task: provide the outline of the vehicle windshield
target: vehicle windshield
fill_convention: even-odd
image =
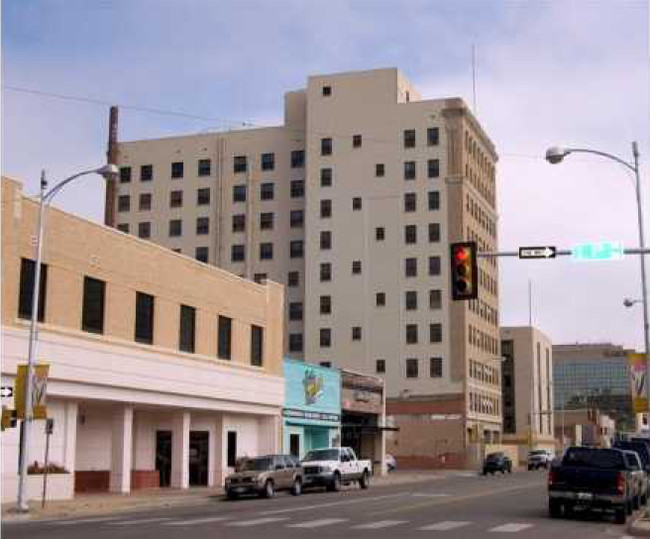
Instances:
[[[503,457],[503,453],[493,453],[487,455],[486,460],[495,460]]]
[[[266,471],[270,469],[272,463],[272,459],[267,457],[268,458],[260,458],[248,459],[242,462],[240,469],[240,471]]]
[[[545,455],[546,453],[546,451],[544,450],[534,450],[530,452],[531,457],[532,456],[539,455]]]
[[[582,447],[569,449],[563,458],[563,465],[601,469],[625,469],[625,464],[622,453],[616,450],[583,448]]]
[[[317,450],[311,451],[307,454],[303,460],[303,462],[316,461],[339,461],[339,450],[335,449],[323,449],[321,450]]]

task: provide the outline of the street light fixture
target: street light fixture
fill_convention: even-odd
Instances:
[[[644,227],[640,176],[638,144],[635,140],[632,144],[633,163],[628,162],[614,155],[601,151],[586,149],[554,147],[549,148],[546,153],[546,160],[552,164],[560,163],[569,153],[587,153],[599,155],[619,163],[635,174],[635,190],[637,206],[637,212],[640,255],[641,279],[642,296],[640,300],[624,300],[624,306],[629,307],[638,302],[642,303],[643,307],[644,346],[647,371],[650,375],[650,335],[648,315],[648,307],[647,284],[645,264],[645,250]],[[650,408],[650,383],[646,382],[646,389],[648,397],[648,405]]]
[[[638,303],[642,303],[643,300],[639,299],[634,300],[629,298],[625,298],[623,302],[623,304],[624,306],[629,308]]]
[[[29,508],[27,501],[26,488],[29,441],[33,419],[33,404],[32,400],[34,367],[37,336],[37,323],[41,272],[42,242],[44,231],[45,208],[50,204],[53,199],[67,184],[84,175],[97,174],[103,176],[105,180],[113,179],[118,175],[119,169],[115,164],[107,164],[99,168],[83,171],[65,179],[47,191],[48,185],[45,176],[45,170],[41,172],[39,204],[38,234],[36,248],[36,258],[35,273],[32,294],[32,306],[29,337],[25,400],[25,416],[23,424],[23,434],[20,440],[20,473],[17,504],[19,512],[28,512]]]

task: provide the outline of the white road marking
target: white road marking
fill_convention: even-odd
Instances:
[[[291,528],[314,528],[326,526],[342,522],[348,521],[350,519],[331,518],[326,519],[320,519],[297,524],[286,525]]]
[[[173,519],[170,517],[159,517],[157,518],[153,518],[134,520],[128,520],[116,522],[110,522],[109,524],[117,526],[124,526],[145,524],[152,523],[159,523],[171,520]]]
[[[200,524],[227,520],[231,517],[209,517],[205,518],[199,518],[195,519],[185,520],[170,522],[166,522],[162,525],[169,526],[178,526]]]
[[[89,518],[74,520],[69,520],[52,522],[52,524],[64,526],[67,525],[72,525],[84,523],[106,522],[120,519],[121,517],[101,517],[99,518]]]
[[[263,515],[269,515],[287,513],[292,513],[298,511],[311,510],[340,505],[348,505],[352,504],[398,497],[404,497],[405,493],[398,493],[400,494],[395,494],[372,497],[364,497],[353,499],[347,499],[340,501],[309,506],[293,507],[286,509],[267,511],[259,513]]]
[[[455,529],[469,525],[472,522],[464,521],[442,521],[437,523],[419,528],[419,530],[423,530],[427,531],[431,530],[440,531],[445,531]]]
[[[418,497],[434,497],[432,498],[447,497],[451,495],[444,493],[443,493],[412,493],[411,496]]]
[[[381,529],[389,527],[396,526],[400,524],[406,523],[409,521],[397,520],[387,520],[383,521],[374,522],[355,526],[352,526],[352,529]]]
[[[534,525],[530,524],[513,523],[509,523],[503,525],[492,528],[487,531],[492,532],[498,532],[513,533],[521,531],[530,528]]]
[[[227,526],[246,527],[275,522],[286,520],[288,520],[288,517],[270,517],[266,518],[261,518],[252,520],[244,521],[233,522],[226,524]]]

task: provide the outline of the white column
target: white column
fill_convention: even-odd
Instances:
[[[64,416],[64,423],[63,427],[64,431],[63,439],[64,467],[70,474],[74,474],[76,467],[76,450],[77,428],[78,403],[76,402],[69,401],[65,403]]]
[[[210,441],[210,474],[212,481],[211,486],[223,486],[226,474],[224,440],[223,417],[220,413],[215,419],[214,424],[214,435]]]
[[[110,491],[115,492],[126,493],[130,492],[131,484],[132,452],[133,406],[118,406],[113,413],[112,424],[112,443],[110,481]]]
[[[171,482],[171,487],[185,489],[189,487],[189,440],[191,416],[189,412],[176,412],[172,419],[172,459]]]

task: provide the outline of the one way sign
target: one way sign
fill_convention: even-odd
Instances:
[[[547,259],[556,257],[557,249],[555,246],[534,246],[530,247],[520,247],[518,254],[519,259]]]
[[[2,386],[0,392],[0,397],[4,398],[8,398],[13,396],[13,388],[9,386]]]

